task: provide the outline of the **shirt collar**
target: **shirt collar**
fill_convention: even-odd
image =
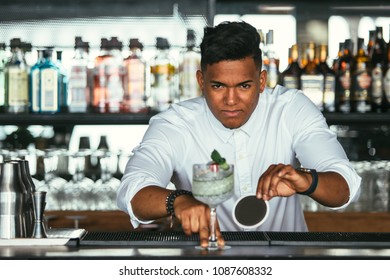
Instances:
[[[259,101],[256,107],[248,121],[242,126],[238,128],[234,129],[230,129],[223,126],[221,122],[215,117],[209,108],[205,99],[204,100],[204,104],[207,118],[210,123],[210,124],[215,130],[215,132],[221,140],[225,143],[227,143],[233,135],[235,131],[241,130],[242,131],[250,137],[252,135],[255,124],[258,107],[260,102]]]

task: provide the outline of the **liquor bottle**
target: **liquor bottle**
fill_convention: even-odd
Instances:
[[[124,112],[138,113],[147,111],[146,102],[147,76],[148,69],[145,61],[144,61],[142,52],[143,50],[143,44],[136,38],[130,39],[129,44],[130,53],[128,57],[124,59],[124,94],[122,103],[121,107],[121,111]]]
[[[340,59],[338,69],[336,73],[336,111],[344,113],[349,113],[351,110],[351,73],[353,62],[353,55],[352,57],[353,49],[353,45],[351,39],[346,39],[344,43],[344,50],[343,54]]]
[[[123,67],[122,44],[116,37],[112,37],[109,43],[109,53],[110,57],[106,61],[106,92],[107,102],[106,113],[119,113],[121,104],[123,99],[124,91],[123,79],[124,73]]]
[[[266,60],[265,56],[266,56],[265,39],[264,33],[263,33],[262,29],[258,29],[257,31],[259,35],[260,39],[259,47],[262,52],[262,70],[265,70],[264,63],[265,59]]]
[[[287,67],[281,74],[281,84],[286,87],[289,88],[294,89],[298,89],[300,86],[300,77],[302,69],[300,68],[298,60],[299,56],[298,50],[298,46],[299,45],[295,44],[290,48],[289,49],[289,63]]]
[[[366,52],[363,38],[358,38],[357,53],[354,58],[354,63],[353,61],[351,84],[352,82],[351,99],[351,111],[354,112],[365,113],[371,111],[371,99],[370,101],[371,93],[371,78],[370,71],[369,58]]]
[[[167,39],[160,37],[156,37],[156,48],[157,54],[153,58],[151,62],[151,94],[153,102],[152,106],[155,110],[159,111],[163,111],[169,108],[170,105],[176,101],[178,94],[177,73],[177,69],[175,60],[170,56],[170,45]]]
[[[310,43],[303,43],[299,45],[299,52],[298,50],[299,56],[299,64],[302,70],[305,67],[308,62],[307,54],[307,50],[309,46]]]
[[[61,88],[60,79],[60,70],[58,66],[54,62],[52,58],[53,56],[53,48],[46,48],[43,52],[43,62],[39,68],[39,74],[40,80],[39,78],[40,92],[39,90],[40,98],[40,113],[58,113],[60,110],[60,103],[59,105],[60,97],[60,86]]]
[[[343,55],[345,47],[345,43],[343,42],[339,42],[339,48],[337,56],[333,61],[332,68],[335,73],[337,73],[339,69],[340,60]]]
[[[180,57],[181,60],[179,65],[180,87],[180,100],[184,100],[196,97],[201,95],[201,91],[196,78],[196,73],[200,68],[200,53],[196,45],[195,34],[192,29],[187,29],[187,41],[186,48],[181,52]]]
[[[269,87],[273,88],[277,85],[279,78],[279,58],[274,48],[274,37],[273,30],[269,30],[266,35],[266,53],[264,61],[264,65],[265,69],[267,72],[267,81],[266,85]]]
[[[306,51],[307,64],[305,66],[302,70],[300,78],[301,85],[300,86],[301,89],[308,98],[316,105],[318,109],[323,110],[323,103],[324,81],[324,76],[315,60],[315,42],[310,42]]]
[[[375,42],[376,30],[370,30],[369,33],[369,39],[367,45],[367,52],[366,50],[367,55],[371,58],[372,50],[375,44]]]
[[[6,96],[5,101],[6,111],[9,113],[28,113],[29,105],[28,95],[29,85],[28,77],[29,71],[29,67],[26,62],[22,48],[23,44],[19,38],[11,39],[10,45],[11,51],[11,56],[10,60],[6,63],[5,72],[5,94]]]
[[[383,33],[382,27],[376,27],[375,37],[374,44],[371,50],[370,59],[371,57],[373,83],[372,81],[372,112],[380,112],[382,109],[382,103],[384,98],[383,87],[383,76],[384,68],[386,64],[386,58],[387,54],[386,49],[387,48],[386,43],[383,38]]]
[[[5,67],[7,59],[6,48],[6,47],[5,43],[0,43],[0,112],[4,112],[5,102]]]
[[[324,111],[329,112],[334,112],[335,110],[335,87],[336,77],[335,73],[329,66],[327,62],[328,56],[328,46],[323,44],[319,46],[319,67],[321,71],[324,76],[324,86],[323,103],[323,107]]]
[[[86,113],[90,102],[90,88],[88,84],[88,43],[83,41],[81,37],[75,37],[74,55],[71,61],[69,77],[68,84],[68,109],[70,113]]]
[[[387,49],[386,66],[384,71],[383,80],[383,91],[384,95],[382,109],[383,112],[388,112],[390,109],[390,38],[389,41],[387,44]],[[389,29],[389,34],[390,32],[390,27]]]
[[[64,66],[62,60],[62,51],[57,50],[56,53],[56,57],[57,59],[55,63],[59,70],[59,111],[63,113],[69,112],[68,107],[68,81],[69,79],[67,70]]]
[[[30,79],[29,96],[30,104],[29,104],[31,113],[39,113],[40,111],[40,67],[43,63],[44,59],[43,54],[43,49],[39,49],[38,51],[37,49],[38,57],[36,63],[30,68],[29,81]]]
[[[102,38],[100,46],[100,52],[98,56],[96,56],[95,60],[93,73],[94,79],[92,106],[93,111],[99,113],[106,113],[107,111],[106,109],[108,101],[107,100],[107,92],[106,71],[106,67],[107,61],[113,56],[109,52],[109,43],[106,38]]]

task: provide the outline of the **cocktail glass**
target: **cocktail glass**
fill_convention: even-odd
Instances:
[[[234,193],[234,166],[232,165],[226,170],[215,164],[193,164],[193,178],[192,193],[196,199],[206,204],[210,207],[210,233],[208,247],[202,248],[204,247],[197,246],[197,248],[212,250],[223,249],[229,248],[229,246],[222,247],[218,246],[215,230],[216,222],[216,210],[217,206],[232,197]]]

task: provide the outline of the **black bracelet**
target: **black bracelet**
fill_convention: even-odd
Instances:
[[[315,169],[299,168],[296,170],[306,173],[310,173],[312,177],[312,182],[308,189],[306,191],[302,192],[297,192],[298,194],[305,195],[309,195],[313,193],[316,189],[318,185],[318,175],[316,170]]]
[[[181,195],[188,195],[192,196],[192,192],[185,190],[175,190],[171,192],[170,192],[166,198],[166,210],[169,216],[174,216],[174,202],[177,197]]]

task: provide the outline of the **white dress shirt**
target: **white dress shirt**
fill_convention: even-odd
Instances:
[[[277,85],[274,89],[267,88],[260,95],[259,102],[250,118],[242,127],[235,129],[227,129],[217,120],[209,109],[203,97],[196,98],[172,105],[170,109],[151,118],[149,126],[140,145],[136,147],[126,167],[117,198],[118,207],[129,214],[132,225],[136,227],[141,223],[149,223],[153,221],[141,221],[135,216],[129,203],[133,196],[143,187],[154,185],[166,188],[170,181],[179,189],[191,190],[192,167],[193,163],[206,163],[210,161],[211,152],[215,149],[230,163],[235,165],[235,195],[216,209],[221,230],[226,231],[242,230],[232,219],[232,208],[239,197],[250,194],[255,194],[259,177],[272,164],[280,163],[313,168],[319,171],[332,171],[340,173],[347,181],[350,191],[350,199],[346,206],[357,197],[361,179],[354,170],[336,136],[329,128],[323,115],[309,99],[301,91],[288,89]],[[255,230],[264,231],[308,231],[298,195],[287,197],[274,197],[269,201],[270,211],[267,220]]]

